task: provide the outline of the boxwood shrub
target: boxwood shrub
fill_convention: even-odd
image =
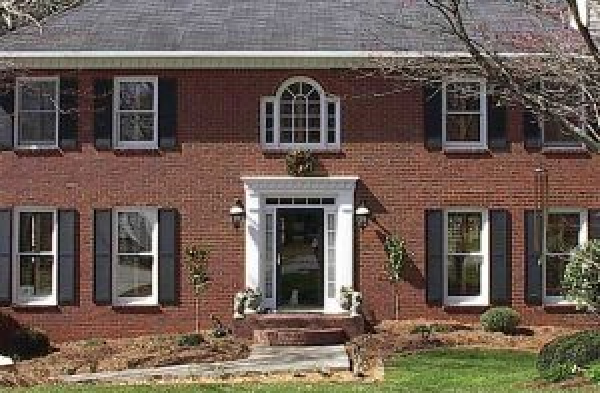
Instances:
[[[52,348],[48,336],[44,333],[35,329],[27,327],[22,327],[13,334],[10,347],[10,355],[19,359],[28,359],[49,354],[52,350]]]
[[[506,334],[514,333],[520,322],[520,316],[518,312],[511,308],[507,307],[497,307],[487,310],[480,318],[480,322],[486,332],[500,332]]]
[[[555,376],[557,375],[552,371],[561,369],[566,370],[570,370],[584,367],[600,359],[600,330],[588,330],[557,338],[544,345],[538,356],[537,363],[537,368],[542,378],[553,380],[556,378],[547,378],[551,375]],[[569,375],[564,375],[565,379]]]

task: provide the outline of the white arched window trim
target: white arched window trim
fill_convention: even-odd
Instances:
[[[261,112],[261,118],[260,122],[261,132],[261,143],[264,148],[270,150],[285,150],[299,148],[317,150],[336,150],[340,148],[341,136],[341,116],[340,101],[339,97],[328,95],[319,83],[312,79],[307,77],[293,77],[283,82],[274,96],[262,97],[260,106]],[[320,96],[320,143],[287,143],[281,142],[280,117],[280,107],[281,97],[285,90],[291,85],[300,82],[312,85],[318,92]]]

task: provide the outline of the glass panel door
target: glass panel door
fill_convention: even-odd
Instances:
[[[324,213],[322,208],[283,208],[277,210],[277,303],[278,309],[322,309],[324,304]]]

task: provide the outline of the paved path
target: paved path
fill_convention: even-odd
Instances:
[[[184,378],[191,377],[219,377],[225,375],[233,376],[254,373],[295,372],[307,372],[326,369],[333,371],[350,369],[350,363],[343,344],[342,346],[294,347],[268,347],[256,346],[252,347],[249,358],[241,360],[217,363],[184,365],[144,369],[135,369],[120,371],[72,375],[60,377],[62,381],[74,383],[89,382],[127,382],[142,381],[160,377],[175,378],[180,377]]]

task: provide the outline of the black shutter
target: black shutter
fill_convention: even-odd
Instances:
[[[77,147],[78,127],[78,82],[76,78],[61,78],[60,83],[60,110],[59,135],[59,144],[61,148],[66,150],[70,149],[74,149]]]
[[[424,108],[425,142],[426,147],[431,150],[438,150],[442,148],[442,88],[441,84],[438,83],[426,86],[423,91],[424,97]]]
[[[507,107],[501,103],[498,98],[492,95],[487,95],[487,110],[488,144],[489,148],[493,150],[505,150],[508,148],[507,133]]]
[[[12,282],[11,278],[12,244],[12,209],[0,209],[0,304],[10,304],[12,299]]]
[[[94,211],[94,302],[97,304],[111,304],[112,300],[112,211],[109,209],[99,209]]]
[[[538,119],[538,117],[529,110],[524,109],[523,116],[523,128],[525,141],[524,141],[526,149],[538,149],[542,147],[542,133]]]
[[[600,240],[600,210],[589,210],[588,215],[588,236],[589,240]]]
[[[177,244],[177,211],[173,209],[160,209],[159,213],[159,303],[162,305],[175,305],[177,301],[177,271],[176,266]]]
[[[525,299],[526,303],[534,305],[541,305],[543,298],[542,265],[540,260],[541,254],[539,237],[543,235],[541,226],[539,223],[542,218],[540,211],[530,210],[525,210],[525,250],[526,272],[526,278]]]
[[[177,119],[178,96],[177,91],[177,80],[169,78],[160,78],[159,81],[158,91],[159,125],[159,147],[163,149],[172,149],[176,147]]]
[[[99,79],[94,82],[94,125],[95,145],[98,150],[108,150],[112,148],[113,122],[113,79]]]
[[[426,298],[427,304],[434,305],[442,305],[444,294],[443,272],[444,266],[443,255],[444,227],[443,212],[440,210],[426,210],[426,279],[427,283],[426,292]]]
[[[511,274],[510,241],[511,237],[510,226],[510,219],[508,211],[504,210],[490,210],[490,243],[491,265],[491,303],[497,305],[504,305],[510,303],[511,293]]]
[[[58,215],[59,242],[58,257],[58,299],[60,305],[75,305],[77,293],[77,261],[76,257],[77,243],[77,231],[78,227],[77,212],[74,210],[59,210]]]
[[[14,146],[14,126],[15,94],[15,81],[11,79],[10,80],[6,80],[0,83],[0,150],[12,150]]]

